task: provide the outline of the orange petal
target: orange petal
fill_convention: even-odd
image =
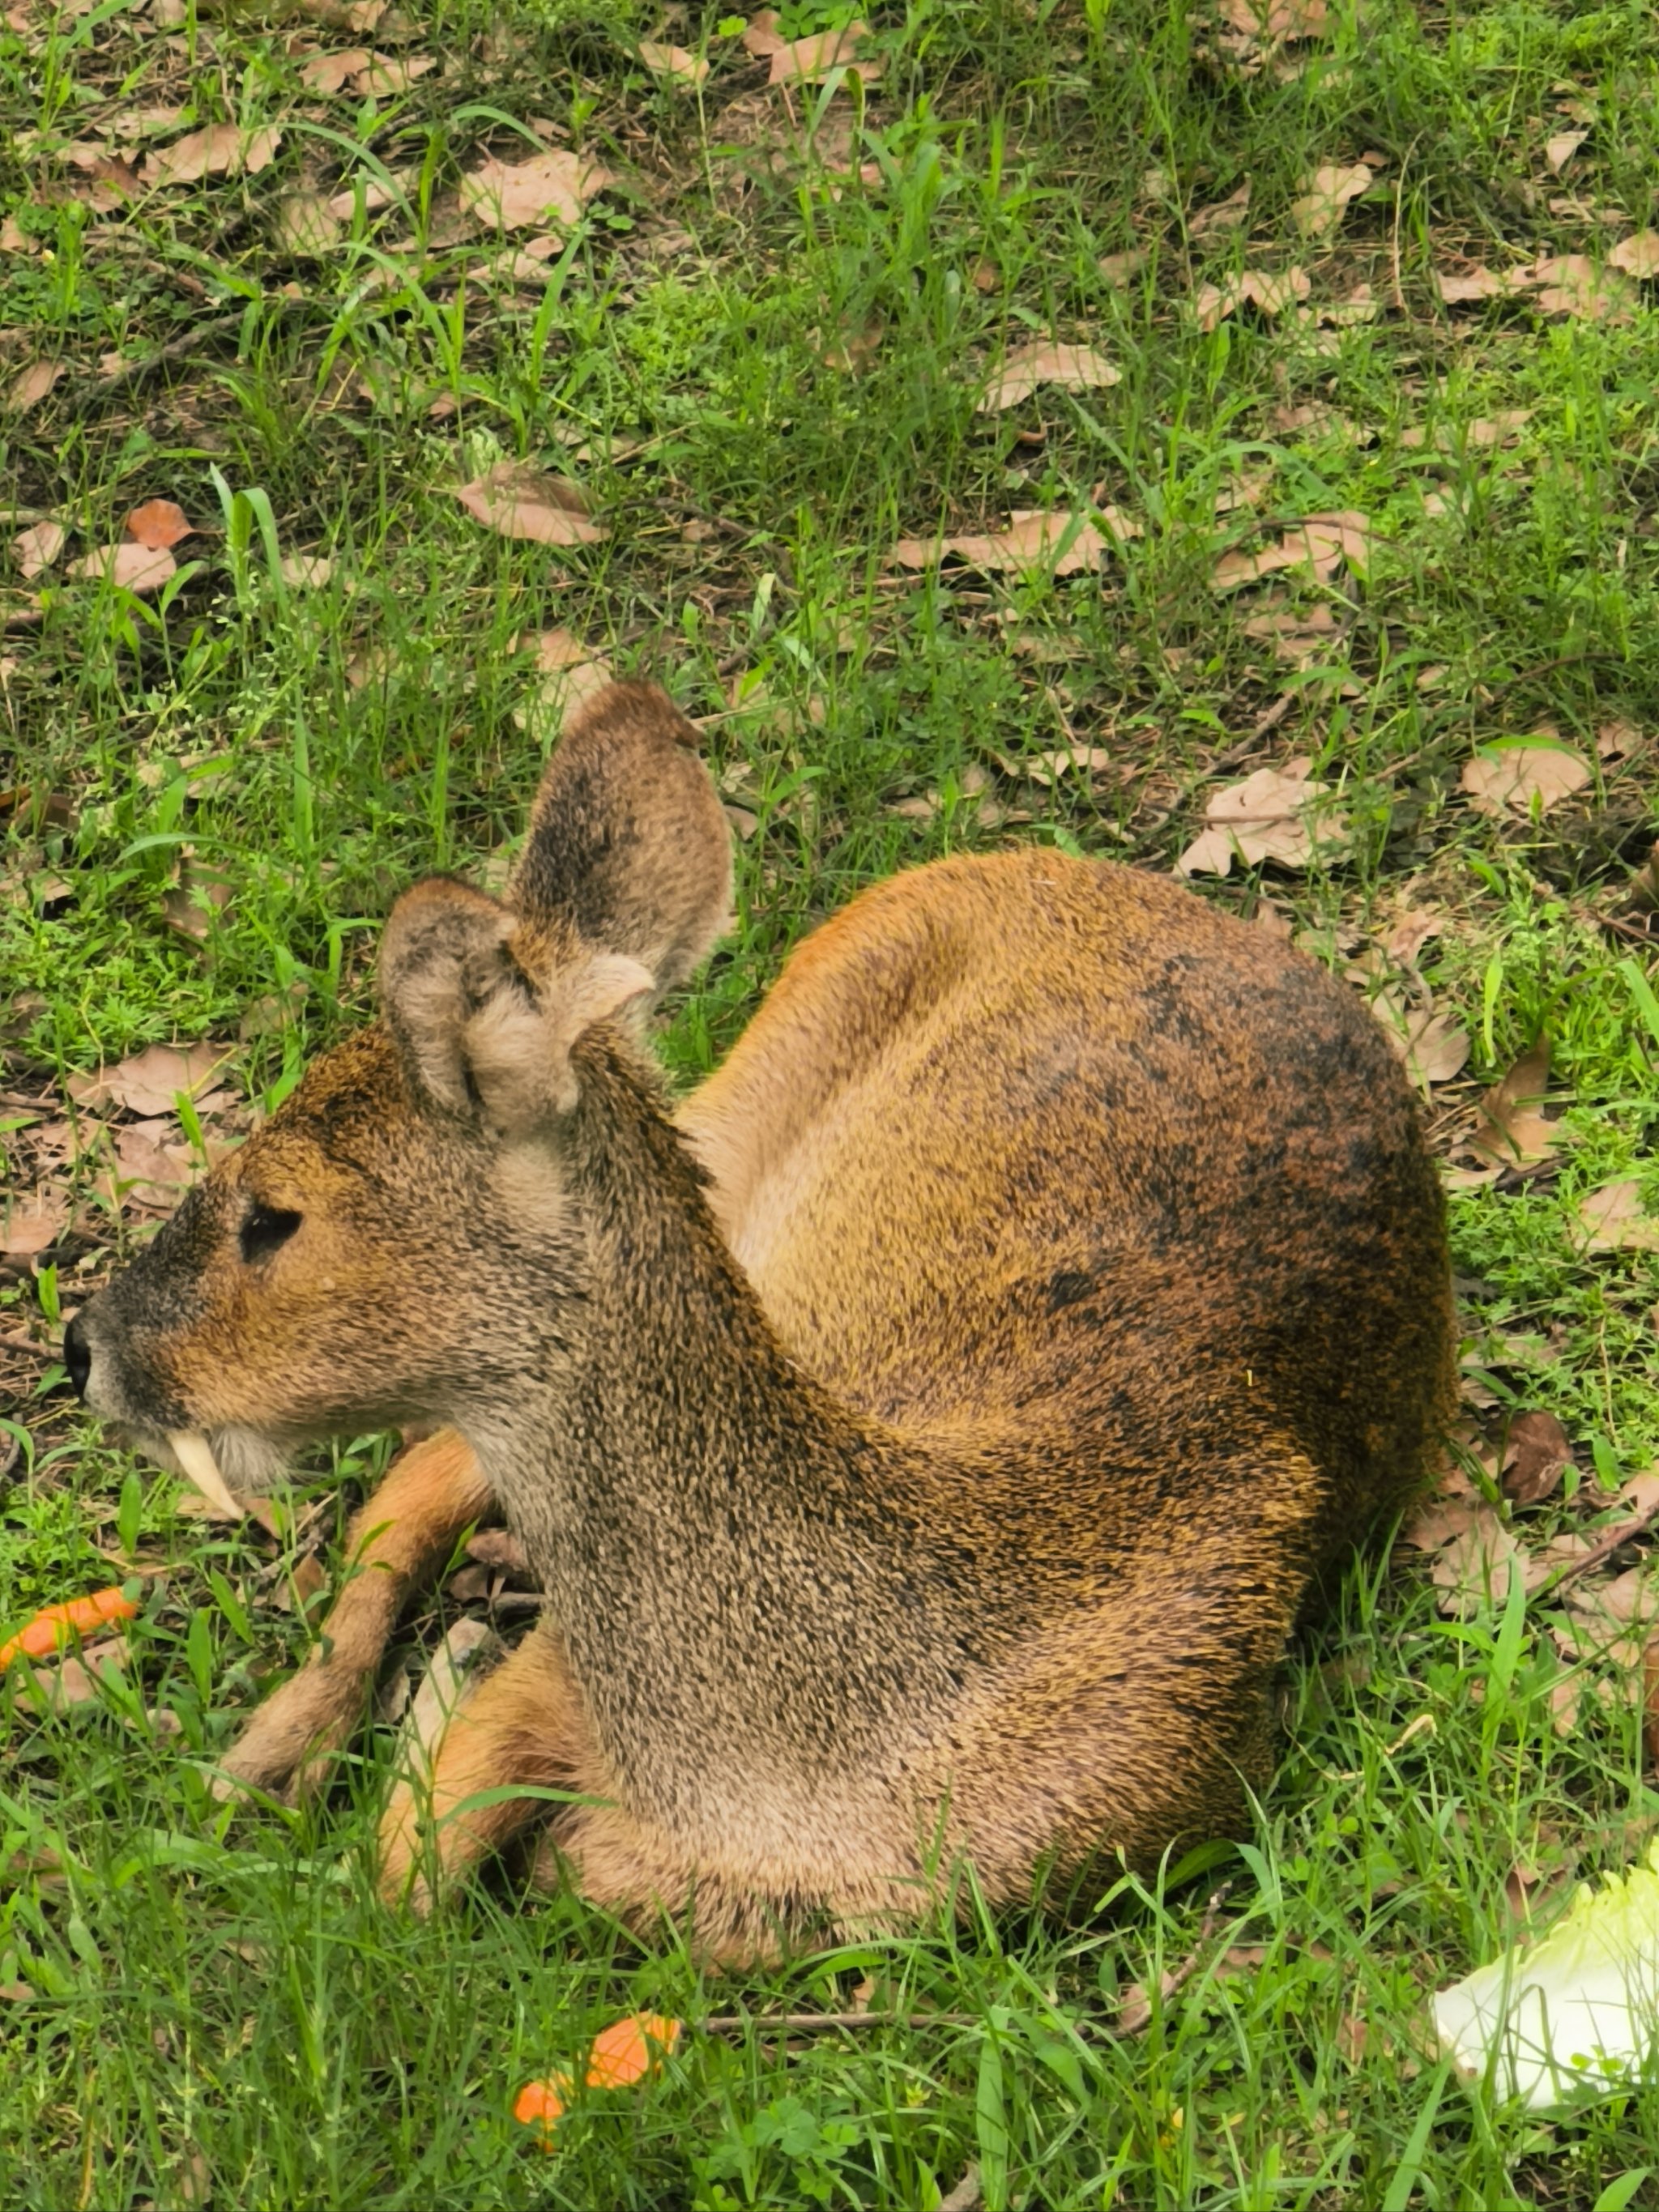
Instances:
[[[118,1587],[114,1587],[45,1607],[0,1647],[0,1669],[18,1656],[40,1656],[52,1653],[70,1640],[71,1637],[114,1622],[136,1617],[140,1608]]]
[[[643,2079],[654,2077],[660,2070],[661,2055],[673,2049],[683,2029],[680,2021],[653,2015],[628,2015],[602,2031],[592,2045],[586,2079],[588,2087],[610,2088],[629,2086]]]
[[[520,2123],[540,2128],[544,2142],[550,2148],[556,2122],[563,2115],[571,2087],[568,2075],[555,2074],[543,2081],[529,2082],[520,2090],[514,2106],[514,2118]]]

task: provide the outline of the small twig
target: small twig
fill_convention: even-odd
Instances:
[[[1180,1965],[1159,1976],[1158,2002],[1164,2005],[1180,1990],[1196,1971],[1205,1948],[1215,1932],[1221,1910],[1232,1886],[1229,1881],[1211,1895],[1193,1947]],[[1124,2004],[1116,2024],[1116,2032],[1124,2037],[1140,2033],[1152,2018],[1153,2001],[1145,1991],[1138,2000]]]
[[[1553,1597],[1565,1587],[1604,1562],[1626,1542],[1647,1528],[1659,1516],[1659,1499],[1651,1506],[1607,1532],[1591,1550],[1577,1560],[1565,1565],[1552,1580],[1542,1586],[1538,1595]]]
[[[967,2026],[975,2024],[982,2016],[977,2014],[932,2012],[908,2014],[872,2010],[859,2012],[710,2015],[697,2024],[702,2033],[723,2035],[740,2035],[752,2029],[764,2033],[793,2034],[869,2029],[896,2026],[912,2029],[934,2026]]]
[[[1568,910],[1581,922],[1591,927],[1607,930],[1652,951],[1656,941],[1653,933],[1618,916],[1598,914],[1594,909],[1571,903]]]
[[[240,308],[195,325],[191,331],[167,343],[141,360],[127,363],[106,375],[89,381],[79,396],[81,404],[106,397],[129,386],[143,381],[161,367],[198,351],[205,341],[240,328],[250,306],[260,307],[283,317],[302,310],[308,303],[278,296],[246,301]]]
[[[0,1347],[29,1352],[43,1361],[49,1361],[59,1356],[56,1346],[41,1343],[29,1336],[20,1333],[0,1333]]]

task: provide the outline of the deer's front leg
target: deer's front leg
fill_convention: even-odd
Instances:
[[[599,1765],[580,1696],[569,1677],[562,1647],[550,1623],[539,1623],[497,1668],[465,1689],[429,1759],[417,1747],[388,1802],[380,1831],[380,1887],[387,1901],[427,1910],[434,1897],[550,1806],[544,1796],[510,1797],[473,1807],[467,1801],[515,1785],[579,1791],[592,1788]]]
[[[215,1789],[224,1796],[246,1786],[270,1792],[313,1788],[325,1772],[330,1756],[346,1740],[364,1707],[386,1646],[410,1595],[436,1575],[465,1528],[491,1515],[495,1498],[471,1449],[456,1431],[448,1429],[413,1445],[398,1458],[351,1524],[347,1544],[347,1580],[321,1627],[319,1641],[300,1669],[259,1707],[225,1759]]]

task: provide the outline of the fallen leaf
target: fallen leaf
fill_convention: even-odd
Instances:
[[[325,556],[297,554],[282,556],[279,563],[279,571],[283,583],[290,588],[305,589],[319,589],[326,584],[333,574],[333,562]]]
[[[1466,1064],[1472,1047],[1468,1034],[1450,1016],[1420,1011],[1409,1016],[1398,1044],[1409,1075],[1420,1090],[1453,1079]]]
[[[1564,1595],[1565,1605],[1575,1613],[1598,1614],[1622,1625],[1651,1626],[1659,1612],[1659,1589],[1645,1561],[1603,1583],[1583,1581],[1572,1585]]]
[[[1370,567],[1371,537],[1369,519],[1354,510],[1311,515],[1254,554],[1237,549],[1224,555],[1211,574],[1212,589],[1227,592],[1282,569],[1307,566],[1321,581],[1328,580],[1346,561],[1363,572]]]
[[[1362,161],[1348,167],[1322,165],[1304,179],[1304,195],[1292,203],[1291,216],[1302,234],[1311,239],[1324,239],[1334,235],[1350,202],[1368,190],[1373,179],[1371,169]]]
[[[1531,1504],[1548,1495],[1557,1487],[1565,1469],[1574,1464],[1571,1443],[1559,1419],[1545,1411],[1533,1411],[1517,1416],[1510,1423],[1501,1485],[1504,1493],[1516,1505]]]
[[[477,217],[505,230],[541,227],[550,222],[568,226],[578,222],[588,201],[615,181],[611,173],[590,158],[556,149],[516,166],[489,159],[476,173],[461,180],[460,204]]]
[[[1510,1562],[1521,1557],[1520,1547],[1491,1507],[1483,1502],[1476,1505],[1469,1527],[1442,1549],[1431,1571],[1431,1580],[1441,1591],[1440,1611],[1448,1614],[1466,1619],[1489,1604],[1502,1607],[1508,1594]]]
[[[1448,306],[1480,301],[1508,295],[1524,287],[1527,279],[1525,271],[1493,272],[1483,264],[1478,264],[1460,273],[1437,269],[1433,272],[1435,283],[1443,303]]]
[[[284,196],[276,205],[274,225],[278,243],[287,252],[303,258],[320,256],[338,241],[344,229],[344,219],[333,202],[317,193],[303,192]]]
[[[394,57],[374,52],[350,80],[350,89],[361,97],[388,98],[397,96],[408,90],[412,83],[437,67],[436,57],[427,55]]]
[[[1396,916],[1382,946],[1389,959],[1404,967],[1413,964],[1425,945],[1443,933],[1443,917],[1428,909],[1408,909]]]
[[[115,1138],[116,1171],[114,1195],[118,1202],[129,1202],[154,1212],[170,1212],[181,1189],[195,1179],[197,1165],[179,1127],[170,1121],[157,1119],[122,1126]]]
[[[1283,769],[1262,768],[1242,782],[1210,795],[1205,808],[1206,830],[1188,847],[1176,864],[1175,873],[1182,877],[1201,872],[1227,876],[1236,854],[1247,866],[1269,860],[1291,868],[1307,867],[1319,850],[1329,851],[1340,846],[1346,836],[1345,819],[1330,809],[1327,784],[1310,780],[1310,759],[1304,757],[1288,762]]]
[[[216,123],[184,137],[151,155],[140,173],[144,185],[154,187],[197,181],[210,174],[258,173],[269,166],[284,135],[280,128],[266,125],[245,133],[235,123]]]
[[[1460,1495],[1437,1495],[1425,1506],[1402,1534],[1401,1540],[1418,1550],[1436,1551],[1473,1528],[1478,1501],[1471,1493]]]
[[[1547,1092],[1551,1054],[1550,1041],[1545,1036],[1519,1059],[1481,1100],[1480,1118],[1468,1142],[1468,1149],[1483,1159],[1504,1168],[1534,1164],[1552,1156],[1557,1149],[1557,1125],[1544,1119],[1540,1109]]]
[[[1194,299],[1194,307],[1201,330],[1209,331],[1242,306],[1253,305],[1264,315],[1273,319],[1309,295],[1312,286],[1305,270],[1297,265],[1279,273],[1249,270],[1231,277],[1221,284],[1205,284]]]
[[[0,1645],[0,1670],[19,1656],[39,1656],[56,1651],[74,1638],[114,1621],[135,1619],[140,1608],[118,1586],[43,1607],[18,1632]]]
[[[817,81],[840,67],[871,83],[878,81],[882,65],[878,62],[857,58],[856,48],[869,35],[867,25],[855,21],[839,30],[824,31],[775,46],[769,52],[769,86]]]
[[[354,49],[311,55],[301,65],[299,73],[301,82],[308,89],[328,96],[338,93],[356,72],[368,66],[371,58],[368,49]]]
[[[1246,635],[1270,640],[1276,656],[1304,669],[1328,657],[1329,647],[1343,635],[1343,627],[1328,605],[1322,603],[1305,609],[1295,607],[1286,599],[1250,617],[1243,625]]]
[[[1251,198],[1251,183],[1247,179],[1224,201],[1213,204],[1194,212],[1188,219],[1188,234],[1196,240],[1240,227],[1247,221]]]
[[[1537,305],[1547,314],[1559,313],[1585,319],[1599,319],[1627,311],[1635,295],[1629,280],[1617,270],[1597,270],[1595,264],[1583,255],[1541,256],[1528,274],[1526,282],[1534,289]]]
[[[1269,42],[1294,42],[1322,36],[1327,26],[1328,0],[1220,0],[1220,12],[1226,21],[1237,31]]]
[[[639,53],[645,66],[661,80],[696,88],[702,85],[708,75],[710,64],[706,58],[696,56],[684,48],[647,40],[640,44]]]
[[[1602,1187],[1580,1200],[1576,1212],[1583,1234],[1582,1248],[1586,1253],[1659,1249],[1659,1221],[1643,1215],[1639,1181],[1632,1177]]]
[[[54,1244],[68,1222],[68,1205],[58,1194],[40,1189],[27,1206],[19,1201],[8,1205],[4,1216],[3,1231],[0,1234],[0,1251],[13,1258],[31,1258]]]
[[[1010,761],[1009,765],[1022,776],[1054,787],[1067,775],[1091,775],[1110,767],[1113,756],[1104,748],[1077,744],[1033,756],[1021,756]]]
[[[1559,175],[1590,134],[1584,129],[1558,133],[1546,141],[1545,154],[1547,163],[1552,173]]]
[[[1132,2036],[1144,2033],[1153,2015],[1153,2003],[1146,1985],[1136,1981],[1129,1983],[1123,1991],[1115,2027],[1117,2035]],[[1160,2008],[1179,1991],[1182,1980],[1175,1971],[1167,1968],[1160,1973],[1158,2001]]]
[[[183,510],[173,501],[157,498],[137,507],[128,514],[124,527],[126,538],[140,546],[153,550],[166,550],[193,532]]]
[[[228,1055],[225,1048],[204,1043],[182,1048],[157,1043],[111,1067],[100,1067],[96,1075],[71,1075],[65,1085],[72,1099],[90,1109],[113,1102],[142,1119],[155,1119],[172,1114],[178,1093],[197,1097],[224,1066]]]
[[[1130,249],[1101,257],[1097,265],[1099,272],[1108,283],[1115,286],[1124,286],[1146,266],[1147,257],[1142,249]]]
[[[12,542],[12,551],[26,580],[31,580],[58,560],[67,537],[63,525],[48,520],[22,531]]]
[[[1597,757],[1604,760],[1616,762],[1632,757],[1644,749],[1645,740],[1638,728],[1628,720],[1615,719],[1598,726],[1596,735]]]
[[[757,12],[742,33],[739,42],[750,55],[757,58],[766,58],[783,47],[787,42],[779,33],[777,15],[775,9],[767,9]]]
[[[1591,781],[1591,769],[1578,753],[1557,741],[1535,739],[1504,742],[1481,747],[1463,769],[1459,784],[1477,812],[1498,818],[1507,811],[1529,816],[1535,805],[1540,814]]]
[[[976,411],[982,413],[1006,409],[1028,398],[1042,386],[1052,385],[1073,391],[1118,384],[1122,372],[1096,350],[1085,346],[1042,343],[1019,348],[1006,355],[1000,372],[980,402]]]
[[[1648,228],[1635,234],[1614,246],[1607,255],[1607,264],[1636,279],[1650,279],[1659,276],[1659,232]]]
[[[159,590],[176,573],[177,564],[172,553],[164,548],[150,548],[127,539],[119,544],[99,548],[70,564],[66,573],[71,577],[88,580],[100,579],[139,595]]]
[[[660,2074],[662,2057],[674,2050],[683,2030],[679,2020],[653,2015],[630,2015],[611,2025],[594,2039],[588,2057],[585,2084],[591,2088],[625,2087]]]
[[[615,678],[609,664],[565,629],[553,629],[532,638],[524,635],[514,641],[514,651],[532,648],[540,680],[535,696],[543,738],[556,734],[567,717],[581,703],[605,688]]]
[[[951,554],[981,571],[1022,573],[1050,568],[1056,576],[1068,575],[1097,565],[1101,555],[1115,544],[1140,534],[1139,525],[1109,507],[1097,510],[1108,526],[1104,533],[1084,514],[1036,511],[1016,511],[1003,532],[933,540],[901,539],[890,556],[902,568],[926,568]]]
[[[550,476],[524,463],[502,460],[471,483],[456,488],[454,495],[478,521],[503,536],[556,545],[568,545],[600,541],[608,534],[606,526],[591,519],[586,497],[571,480]]]
[[[65,364],[60,361],[39,361],[26,367],[7,388],[4,403],[7,411],[21,415],[30,410],[50,393],[63,374]]]

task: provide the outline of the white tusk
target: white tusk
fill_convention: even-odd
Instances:
[[[242,1517],[247,1510],[244,1503],[234,1497],[226,1483],[207,1438],[197,1432],[179,1431],[168,1433],[167,1441],[184,1474],[221,1512],[232,1520]]]

